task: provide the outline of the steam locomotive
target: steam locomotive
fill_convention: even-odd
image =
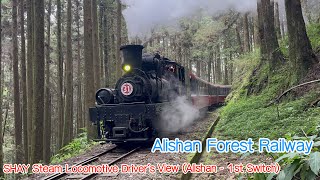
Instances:
[[[153,55],[147,54],[142,54],[143,46],[139,45],[127,45],[121,47],[120,50],[122,53],[122,68],[125,73],[117,82],[114,89],[106,88],[99,89],[96,93],[96,106],[89,109],[90,121],[96,125],[98,139],[117,144],[127,142],[146,142],[151,141],[156,137],[161,129],[161,113],[164,107],[168,107],[173,100],[177,97],[187,95],[186,76],[190,83],[190,87],[192,94],[191,98],[193,105],[199,109],[223,102],[230,90],[230,86],[213,85],[197,77],[193,74],[187,74],[184,67],[172,60],[162,57],[158,54]]]

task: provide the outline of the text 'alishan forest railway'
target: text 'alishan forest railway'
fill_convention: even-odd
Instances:
[[[222,103],[230,91],[231,86],[215,85],[211,84],[195,76],[194,74],[185,72],[185,68],[179,64],[166,58],[162,57],[158,54],[154,55],[142,55],[143,46],[139,45],[127,45],[120,48],[122,52],[122,68],[126,73],[117,81],[115,89],[103,88],[97,91],[96,96],[96,106],[90,108],[90,119],[97,127],[98,138],[106,141],[115,143],[132,142],[144,142],[153,140],[161,129],[161,112],[164,107],[167,106],[178,97],[187,95],[187,84],[190,85],[192,104],[199,109]],[[188,79],[185,78],[187,75]]]

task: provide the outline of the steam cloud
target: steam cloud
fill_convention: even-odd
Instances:
[[[170,132],[177,132],[183,128],[184,128],[192,124],[193,121],[199,118],[200,118],[200,114],[199,110],[194,107],[187,99],[185,96],[179,96],[181,97],[177,97],[173,102],[172,100],[171,105],[169,105],[164,107],[161,113],[161,126],[163,130]]]
[[[200,10],[202,10],[210,15],[214,15],[221,12],[225,11],[229,9],[233,9],[240,12],[244,12],[251,11],[256,9],[256,0],[245,0],[241,1],[237,0],[121,0],[123,4],[127,5],[127,8],[123,12],[126,21],[130,39],[137,36],[141,38],[146,36],[150,36],[151,30],[159,27],[168,26],[176,26],[181,18],[186,18],[190,17],[195,14]]]

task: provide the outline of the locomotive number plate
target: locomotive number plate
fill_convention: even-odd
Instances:
[[[128,96],[132,94],[133,92],[133,87],[131,83],[124,83],[123,85],[122,83],[121,89],[121,93],[126,96]]]

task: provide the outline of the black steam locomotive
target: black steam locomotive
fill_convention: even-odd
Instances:
[[[162,57],[158,54],[152,55],[148,54],[142,55],[143,46],[139,45],[127,45],[121,47],[122,57],[122,68],[125,73],[116,83],[115,89],[103,88],[97,91],[96,96],[96,106],[89,109],[90,121],[97,125],[98,138],[106,141],[115,143],[132,142],[143,142],[152,140],[157,134],[159,125],[160,113],[163,107],[176,97],[182,95],[186,95],[185,80],[185,71],[184,67],[173,61]]]

